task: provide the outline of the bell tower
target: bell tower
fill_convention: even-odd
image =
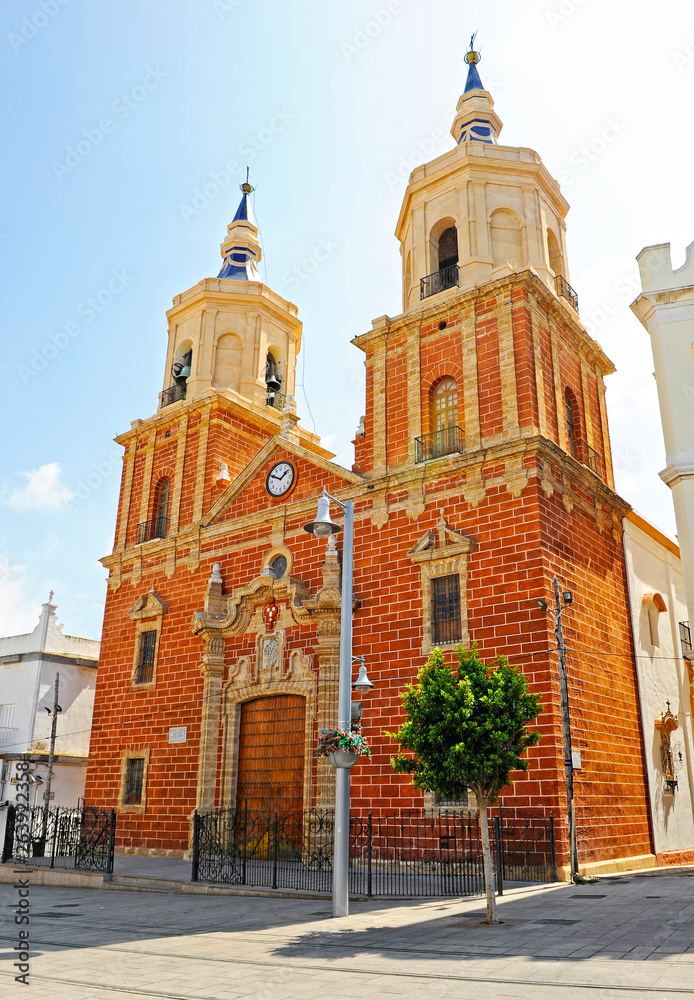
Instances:
[[[242,198],[221,247],[223,265],[216,279],[206,279],[174,299],[173,307],[168,311],[169,335],[163,391],[160,398],[160,410],[184,399],[192,400],[219,393],[242,406],[283,408],[287,397],[294,394],[296,357],[300,348],[301,328],[296,306],[283,299],[260,281],[257,268],[262,256],[258,230],[250,203],[251,186],[248,180],[241,186]]]
[[[529,268],[554,292],[558,287],[560,295],[568,280],[564,219],[569,207],[558,186],[533,149],[499,146],[498,139],[502,126],[489,91],[484,89],[477,67],[480,54],[472,50],[467,53],[468,75],[451,130],[456,143],[455,149],[412,171],[396,228],[396,235],[400,242],[403,268],[403,311],[419,310],[426,299],[441,302],[444,296]]]

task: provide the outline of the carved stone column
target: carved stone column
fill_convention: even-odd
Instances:
[[[221,714],[221,698],[224,663],[225,639],[215,630],[208,630],[203,633],[205,645],[201,666],[204,682],[201,712],[201,724],[196,803],[196,809],[203,811],[214,810],[215,798],[219,737]]]

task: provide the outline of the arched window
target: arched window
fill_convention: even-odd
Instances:
[[[284,395],[279,391],[282,384],[282,378],[279,373],[278,363],[276,357],[268,350],[266,358],[266,364],[265,379],[267,390],[267,396],[266,401],[267,405],[282,409],[284,402]]]
[[[565,389],[565,405],[567,432],[569,452],[573,458],[578,459],[578,448],[577,444],[578,438],[578,419],[575,401],[572,393],[570,389]]]
[[[562,276],[563,274],[561,250],[557,238],[551,229],[547,229],[547,238],[549,261],[549,265],[555,276]]]
[[[152,530],[153,529],[152,537],[164,538],[167,534],[169,522],[169,516],[171,493],[171,480],[168,478],[163,478],[157,485],[155,493]]]
[[[453,226],[444,230],[439,238],[438,245],[438,269],[441,270],[458,264],[458,252],[457,229]]]
[[[436,432],[458,426],[458,410],[457,387],[456,381],[452,378],[445,378],[436,385],[431,395],[430,420],[432,430]]]
[[[507,266],[513,269],[520,269],[524,262],[522,243],[521,221],[515,213],[507,209],[499,209],[492,213],[490,224],[490,232],[493,263],[494,268]]]
[[[213,385],[223,389],[229,388],[235,391],[240,389],[242,363],[242,354],[243,346],[240,338],[232,333],[225,333],[220,336],[216,345],[213,378]]]

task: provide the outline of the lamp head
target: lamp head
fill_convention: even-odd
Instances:
[[[353,683],[352,688],[360,694],[365,694],[373,689],[374,685],[368,678],[365,664],[362,662],[357,680]]]
[[[327,537],[341,530],[341,526],[331,521],[330,516],[330,502],[324,488],[322,495],[318,501],[317,513],[315,520],[304,525],[304,530],[318,537]]]
[[[543,611],[547,611],[548,607],[548,603],[545,600],[541,599],[536,599],[536,603]]]
[[[571,591],[566,590],[562,592],[563,601],[565,605],[573,604],[573,596]]]

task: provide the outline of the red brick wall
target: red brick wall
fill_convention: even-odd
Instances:
[[[411,495],[394,475],[388,482],[389,520],[379,529],[371,521],[372,495],[367,481],[356,501],[354,653],[365,656],[375,690],[364,698],[364,729],[374,755],[354,769],[352,781],[354,808],[390,811],[419,806],[423,800],[404,777],[393,773],[390,761],[396,746],[385,734],[403,720],[400,692],[423,665],[421,570],[406,557],[409,549],[439,521],[441,506],[451,527],[475,540],[469,560],[468,609],[470,634],[487,660],[502,653],[522,669],[546,706],[537,723],[543,739],[530,753],[530,767],[503,796],[504,804],[555,812],[561,862],[567,858],[564,772],[557,660],[552,618],[535,604],[540,597],[552,603],[552,576],[573,592],[574,602],[564,616],[568,654],[568,677],[574,745],[582,753],[583,769],[575,774],[580,860],[588,861],[650,852],[647,801],[621,542],[594,524],[595,496],[585,475],[571,483],[573,500],[565,506],[558,490],[548,497],[534,476],[518,498],[502,482],[508,464],[491,453],[482,468],[487,496],[475,507],[462,497],[472,470],[458,468],[433,479],[432,466],[421,466],[426,509],[416,520],[405,511]],[[230,526],[228,536],[201,537],[201,565],[192,574],[182,561],[188,553],[181,544],[175,575],[166,576],[163,553],[155,546],[143,551],[142,580],[108,593],[86,796],[92,803],[111,807],[118,797],[122,749],[151,747],[145,816],[120,816],[118,843],[179,850],[188,847],[188,818],[195,804],[200,715],[202,642],[189,631],[193,613],[202,609],[213,562],[220,562],[227,594],[256,578],[269,547],[270,514],[284,510],[284,541],[293,554],[292,576],[317,592],[325,546],[302,530],[306,515],[292,504],[316,498],[324,485],[334,492],[346,484],[338,469],[331,475],[305,458],[283,450],[274,455],[219,518]],[[514,293],[513,328],[521,426],[536,424],[538,408],[532,335],[535,323],[540,340],[549,436],[559,442],[548,318],[522,294]],[[212,410],[206,469],[205,511],[217,497],[213,484],[222,460],[238,472],[256,455],[269,433],[222,405]],[[155,691],[130,691],[135,629],[126,612],[154,584],[171,609],[164,618]],[[477,328],[480,410],[484,436],[503,430],[495,299],[478,302]],[[428,381],[450,373],[458,380],[462,415],[462,366],[461,329],[459,315],[447,317],[447,331],[438,331],[439,317],[421,330],[422,405],[426,408]],[[389,462],[402,463],[407,445],[407,395],[398,383],[404,378],[404,338],[393,339],[387,359]],[[577,353],[565,346],[559,352],[561,385],[570,384],[598,427],[597,385],[583,385]],[[200,423],[196,414],[189,424],[181,505],[181,524],[191,523]],[[264,487],[269,466],[286,457],[298,467],[297,487],[286,500],[271,500]],[[356,467],[368,471],[373,457],[373,385],[370,353],[367,357],[366,435],[358,440]],[[523,466],[560,483],[574,474],[569,463],[560,466],[544,452],[524,455]],[[297,627],[287,630],[286,648],[314,649],[315,630]],[[254,653],[254,635],[228,639],[226,663]],[[136,459],[130,523],[138,522],[143,465],[143,453]],[[169,440],[158,440],[154,469],[169,467],[173,461]],[[168,745],[168,731],[172,725],[188,725],[188,743]],[[237,520],[257,513],[254,526],[239,532]],[[233,538],[233,553],[222,551]]]

